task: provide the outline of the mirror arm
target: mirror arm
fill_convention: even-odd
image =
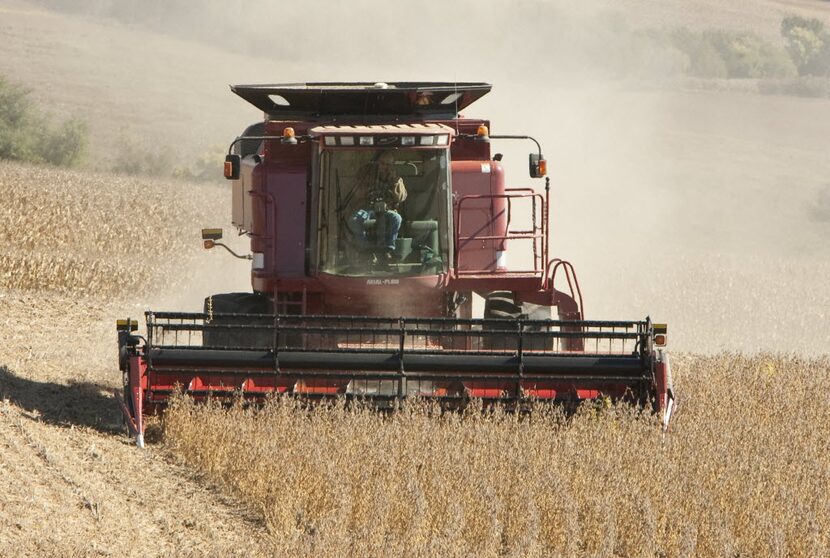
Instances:
[[[251,254],[240,255],[235,252],[225,244],[220,242],[214,242],[213,245],[222,247],[235,257],[240,259],[251,260],[254,258]]]
[[[527,139],[532,141],[535,143],[540,159],[542,156],[541,147],[539,142],[534,138],[530,136],[524,135],[490,135],[489,137],[492,139]]]
[[[238,142],[246,140],[257,140],[261,141],[266,140],[283,140],[284,135],[263,135],[261,136],[240,136],[234,139],[230,144],[228,148],[228,154],[232,154],[233,148]],[[312,141],[316,141],[315,139],[308,135],[298,136],[297,137],[298,142]]]

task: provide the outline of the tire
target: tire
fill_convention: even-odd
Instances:
[[[521,315],[521,307],[515,303],[514,293],[508,291],[495,291],[488,294],[485,299],[484,316],[484,320],[500,319],[513,320],[517,318]],[[482,337],[482,348],[486,350],[508,350],[515,349],[514,344],[514,337],[505,338],[504,336],[486,335]],[[483,330],[505,329],[504,325],[484,323]]]
[[[272,323],[273,306],[269,297],[256,293],[225,293],[210,296],[204,300],[204,312],[208,315],[205,321],[205,325],[268,325]],[[264,348],[270,348],[273,344],[273,335],[270,331],[258,330],[226,328],[216,329],[206,328],[203,333],[203,346],[207,347]],[[256,318],[229,316],[222,314],[264,314],[270,317]]]
[[[522,311],[521,306],[516,304],[514,298],[514,293],[507,291],[494,291],[488,295],[485,302],[484,319],[516,319],[521,315]]]
[[[509,291],[493,291],[487,295],[485,302],[484,319],[503,319],[514,320],[520,317],[533,320],[545,320],[551,318],[551,308],[529,303],[516,303],[514,293]],[[485,336],[482,341],[482,348],[508,350],[515,349],[513,338],[507,339],[496,336]],[[553,346],[553,338],[529,337],[523,340],[523,348],[527,350],[551,350]],[[541,331],[540,326],[525,326],[522,331]],[[496,324],[485,324],[483,329],[500,329]]]
[[[528,303],[522,303],[523,316],[524,314],[528,320],[547,320],[551,319],[551,307]],[[546,337],[526,337],[522,347],[529,350],[538,350],[551,351],[554,347],[554,338],[548,336]],[[549,330],[550,326],[529,325],[524,327],[524,331],[531,331],[529,332]]]

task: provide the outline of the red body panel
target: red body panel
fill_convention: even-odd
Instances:
[[[456,226],[459,236],[456,247],[457,271],[462,272],[496,272],[497,250],[506,250],[506,241],[477,238],[479,237],[506,236],[506,204],[504,198],[473,198],[469,196],[488,195],[500,195],[505,193],[503,168],[500,163],[493,161],[452,161],[452,176],[453,198],[456,209]]]
[[[434,317],[441,316],[443,311],[443,298],[446,287],[444,277],[440,276],[401,277],[389,278],[346,277],[323,274],[319,274],[317,283],[323,286],[326,301],[325,309],[327,314],[378,316],[411,316]]]
[[[388,308],[397,312],[414,311],[417,316],[441,315],[440,308],[446,292],[455,290],[483,292],[501,290],[536,292],[543,288],[543,271],[511,273],[497,266],[497,252],[507,251],[507,206],[504,171],[501,163],[490,160],[490,143],[475,141],[455,141],[450,145],[451,173],[455,234],[454,249],[458,266],[445,277],[404,278],[378,282],[362,279],[309,274],[308,248],[310,213],[308,194],[312,168],[312,144],[286,145],[277,140],[265,140],[261,152],[261,162],[251,167],[247,159],[243,164],[242,182],[251,183],[250,192],[234,186],[234,215],[250,215],[251,229],[246,231],[251,238],[251,252],[264,254],[264,268],[251,270],[253,291],[268,293],[319,293],[315,313],[374,314]],[[460,118],[456,120],[410,122],[425,124],[443,124],[462,134],[474,135],[481,124],[488,126],[490,121]],[[292,127],[297,135],[302,135],[321,122],[267,121],[266,135],[281,136],[286,127]],[[412,287],[424,303],[409,305],[401,302],[412,298]],[[454,283],[458,272],[468,275],[462,283]],[[380,290],[383,302],[376,302]],[[474,200],[475,196],[493,196]],[[349,122],[336,122],[345,127]]]

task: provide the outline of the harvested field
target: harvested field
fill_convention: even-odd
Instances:
[[[259,534],[261,523],[238,504],[197,480],[189,469],[173,466],[161,452],[136,452],[134,446],[107,428],[84,425],[85,416],[101,413],[107,418],[113,400],[88,384],[38,384],[37,380],[21,379],[17,370],[0,367],[0,389],[3,393],[0,409],[0,487],[4,495],[0,506],[0,542],[4,556],[62,557],[111,556],[257,556],[265,547]],[[49,400],[63,402],[51,409],[40,409],[41,403]],[[94,401],[100,401],[98,407],[88,407]]]
[[[162,183],[92,173],[62,171],[0,162],[0,270],[0,492],[0,547],[4,556],[248,556],[271,553],[259,535],[262,522],[238,504],[197,479],[190,470],[173,465],[164,451],[139,452],[122,434],[121,417],[110,390],[120,387],[121,378],[114,365],[114,318],[121,315],[139,316],[158,295],[162,279],[180,291],[194,280],[172,263],[186,262],[205,273],[221,274],[217,267],[205,266],[196,228],[189,223],[210,218],[220,198],[215,187],[172,182]],[[183,189],[200,190],[200,205],[187,204]]]

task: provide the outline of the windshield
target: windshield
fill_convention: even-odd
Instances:
[[[447,149],[368,149],[355,150],[324,150],[321,156],[319,220],[319,270],[326,273],[353,276],[433,275],[445,272],[448,264],[449,196]]]

